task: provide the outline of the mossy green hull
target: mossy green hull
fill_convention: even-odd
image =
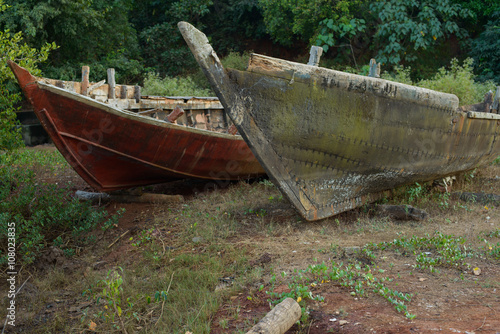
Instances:
[[[500,128],[500,116],[496,114],[470,113],[459,110],[457,96],[375,78],[360,76],[253,54],[247,71],[224,70],[201,36],[181,27],[181,31],[236,126],[267,173],[307,220],[321,219],[359,206],[382,197],[385,191],[408,183],[431,180],[471,169],[494,160],[500,153],[500,145],[497,140]]]

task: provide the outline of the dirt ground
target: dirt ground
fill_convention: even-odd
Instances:
[[[265,193],[262,199],[256,198],[252,212],[267,212],[262,216],[235,209],[231,213],[239,221],[238,235],[226,240],[238,247],[247,248],[249,261],[260,270],[261,277],[251,284],[239,287],[223,304],[212,319],[212,333],[229,333],[247,330],[270,310],[266,292],[270,287],[271,273],[285,273],[292,278],[295,269],[300,270],[317,263],[346,262],[358,256],[347,251],[353,247],[362,247],[370,242],[377,243],[407,236],[422,236],[439,232],[463,237],[475,247],[482,247],[477,236],[500,228],[500,211],[496,205],[476,203],[464,203],[457,199],[449,199],[448,207],[443,208],[435,201],[420,203],[431,217],[424,221],[397,221],[358,209],[318,222],[304,222],[286,200],[271,201]],[[373,266],[385,271],[383,276],[394,279],[387,285],[401,292],[414,294],[407,310],[416,317],[410,320],[377,294],[368,292],[364,297],[353,296],[348,289],[335,282],[324,282],[310,287],[313,295],[323,295],[324,301],[307,301],[309,320],[305,329],[295,325],[287,333],[447,333],[500,333],[500,259],[471,257],[468,268],[439,268],[439,272],[416,268],[413,254],[399,254],[393,251],[380,251]],[[159,217],[171,214],[162,206],[151,204],[127,204],[111,203],[108,208],[111,212],[123,206],[127,211],[102,246],[102,257],[94,259],[95,263],[103,262],[102,270],[140,260],[130,252],[131,246],[127,238],[121,238],[111,249],[104,249],[126,231],[147,229]],[[61,286],[59,297],[46,303],[43,316],[19,313],[20,332],[37,332],[32,322],[21,318],[37,316],[40,321],[51,321],[57,312],[73,312],[74,319],[78,319],[80,310],[85,306],[82,298],[67,291],[65,286]],[[484,192],[500,194],[500,165],[484,167],[475,173],[473,181],[460,181],[452,190]],[[147,191],[184,195],[187,204],[201,195],[193,193],[193,189],[203,189],[203,184],[190,181],[179,181],[173,183],[149,187]],[[70,183],[73,190],[92,190],[72,170],[56,178],[46,177],[44,181]],[[78,256],[71,261],[62,260],[57,264],[70,273],[90,265]],[[250,190],[255,184],[239,183],[216,191],[222,194],[237,187]],[[287,282],[284,278],[275,286],[275,291],[287,291]],[[28,282],[25,293],[29,296],[30,290],[38,288]],[[175,233],[171,233],[169,245],[176,245]],[[31,323],[22,330],[23,321]],[[175,230],[175,222],[169,228]],[[273,196],[280,196],[276,190]],[[491,242],[499,242],[498,237]]]

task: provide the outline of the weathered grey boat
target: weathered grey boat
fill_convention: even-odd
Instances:
[[[500,155],[499,133],[500,129],[500,115],[495,113],[477,112],[471,107],[460,107],[457,96],[376,78],[355,75],[253,54],[246,71],[224,69],[204,34],[186,22],[179,22],[179,28],[194,55],[239,131],[272,180],[307,220],[321,219],[359,206],[382,197],[385,191],[405,184],[435,179],[468,170],[492,161]]]

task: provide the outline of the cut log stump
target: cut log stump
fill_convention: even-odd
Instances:
[[[283,334],[299,320],[301,316],[301,309],[299,304],[292,298],[287,298],[273,309],[249,331],[245,334]]]

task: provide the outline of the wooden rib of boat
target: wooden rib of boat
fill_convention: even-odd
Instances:
[[[204,34],[186,22],[179,22],[179,29],[233,122],[272,180],[307,220],[322,219],[384,197],[388,190],[406,184],[435,179],[465,171],[490,162],[500,155],[499,133],[500,127],[500,114],[473,111],[477,106],[459,108],[457,96],[376,78],[361,76],[253,54],[246,71],[224,69]]]
[[[214,103],[213,99],[173,98],[171,102],[182,115],[181,108],[185,108],[187,113],[178,118],[179,124],[120,109],[74,92],[47,83],[47,79],[34,77],[25,69],[10,61],[9,65],[14,73],[24,93],[33,106],[36,114],[57,148],[69,163],[84,180],[95,189],[101,191],[108,191],[189,178],[225,181],[255,177],[265,173],[241,136],[228,133],[222,109],[213,109],[208,112],[202,105]],[[168,98],[161,98],[164,105]]]

